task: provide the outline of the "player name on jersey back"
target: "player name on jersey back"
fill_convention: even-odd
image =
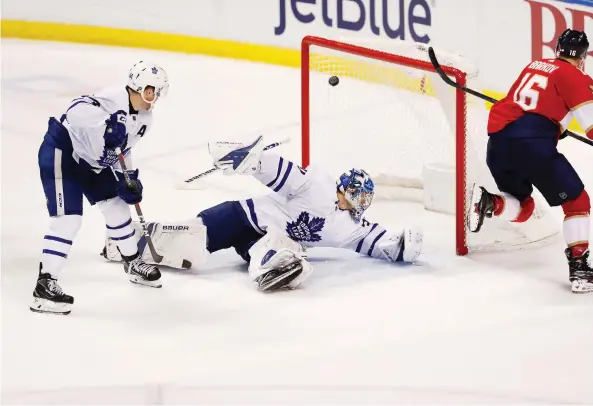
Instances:
[[[539,70],[547,73],[551,73],[558,69],[559,67],[553,64],[543,61],[534,61],[527,67],[530,69]]]
[[[488,127],[488,133],[492,134],[502,131],[510,124],[523,118],[527,119],[520,128],[516,127],[512,133],[519,137],[558,137],[567,127],[574,116],[590,138],[593,138],[593,79],[570,61],[558,59],[543,59],[530,62],[522,71],[511,87],[507,95],[492,107],[489,114]]]

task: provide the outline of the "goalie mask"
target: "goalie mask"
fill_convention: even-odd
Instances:
[[[337,182],[337,189],[341,192],[352,207],[350,210],[353,218],[356,222],[360,222],[365,211],[371,204],[374,194],[374,184],[370,176],[365,170],[353,169],[348,173],[342,174]]]

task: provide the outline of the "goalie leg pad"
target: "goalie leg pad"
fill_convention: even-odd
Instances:
[[[268,233],[255,243],[249,251],[251,259],[249,267],[249,273],[252,280],[257,283],[260,290],[267,292],[280,289],[295,289],[300,285],[309,277],[312,272],[312,267],[306,260],[306,255],[302,246],[282,233],[272,230],[268,230]]]
[[[196,264],[202,264],[206,261],[208,254],[206,247],[206,227],[202,224],[201,219],[191,219],[190,221],[181,223],[148,223],[148,232],[158,253],[163,256],[163,260],[160,264],[155,263],[149,249],[140,223],[134,221],[132,224],[136,231],[138,250],[142,258],[146,263],[167,266],[179,269],[187,269]],[[105,247],[101,255],[111,261],[121,261],[121,256],[114,242],[107,238]]]

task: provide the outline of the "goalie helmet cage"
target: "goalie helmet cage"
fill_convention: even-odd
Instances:
[[[469,243],[466,228],[466,211],[469,191],[468,166],[472,172],[472,179],[481,183],[485,172],[485,151],[481,156],[473,151],[476,143],[485,149],[486,140],[484,120],[473,129],[483,137],[474,143],[468,135],[468,98],[465,92],[446,85],[440,80],[428,58],[426,45],[400,41],[381,42],[372,38],[368,43],[358,38],[336,40],[306,35],[301,42],[301,74],[302,166],[308,167],[317,148],[311,143],[321,138],[334,139],[339,143],[340,132],[349,132],[356,138],[352,116],[363,110],[369,111],[384,108],[379,101],[391,108],[380,117],[374,111],[359,119],[368,123],[359,125],[358,131],[363,133],[360,148],[368,144],[373,151],[391,150],[385,160],[377,159],[361,163],[374,168],[370,172],[379,188],[383,183],[393,186],[399,175],[411,165],[396,162],[409,159],[416,161],[429,154],[446,156],[451,170],[451,182],[455,181],[454,200],[450,212],[455,214],[455,246],[458,255],[465,255],[474,249],[503,248],[516,248],[529,243],[542,241],[558,232],[552,227],[541,227],[534,233],[529,226],[527,233],[506,222],[488,236],[492,240],[482,244],[473,243],[476,234],[470,233],[473,240]],[[471,64],[456,60],[454,54],[443,53],[441,63],[443,70],[463,87],[477,72]],[[446,103],[449,107],[442,106],[443,100],[437,101],[443,121],[447,121],[446,130],[442,126],[424,127],[436,120],[432,114],[435,104],[429,104],[440,98],[435,90],[440,85],[450,97]],[[323,131],[311,127],[327,120],[329,116],[339,116],[338,121],[351,123]],[[325,104],[355,104],[349,108],[331,109],[328,113],[316,118],[314,113],[315,103],[327,111]],[[413,174],[404,174],[403,180],[423,186],[422,174],[417,168]],[[330,86],[328,78],[335,75],[340,79],[339,84]],[[397,159],[390,156],[392,149],[403,154]],[[344,93],[340,96],[333,96],[350,90],[338,90],[358,88],[355,93]],[[329,146],[331,155],[341,154]],[[433,137],[422,144],[422,136]],[[373,145],[372,135],[381,140]],[[468,163],[468,147],[471,151],[471,163]],[[397,126],[397,130],[393,135],[388,132]],[[360,104],[360,98],[366,98],[366,104]],[[415,116],[407,120],[402,114]],[[538,218],[549,217],[539,212]],[[368,131],[365,125],[375,127]],[[358,159],[354,166],[361,165]],[[351,81],[343,85],[345,79]],[[485,182],[488,188],[492,183]],[[435,132],[440,132],[438,139]]]

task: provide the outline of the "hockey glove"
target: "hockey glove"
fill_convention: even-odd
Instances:
[[[260,160],[260,156],[264,148],[263,137],[259,136],[252,144],[246,145],[236,142],[223,142],[209,143],[209,151],[213,159],[214,166],[222,170],[225,175],[237,174],[248,175],[252,175],[259,172],[261,167]]]
[[[142,199],[142,195],[143,187],[141,182],[138,178],[139,170],[138,169],[134,170],[130,170],[126,171],[128,175],[130,180],[129,186],[123,174],[124,173],[116,172],[118,178],[117,187],[116,189],[119,197],[123,200],[129,205],[140,203]]]
[[[126,141],[127,137],[127,131],[126,127],[127,115],[123,110],[120,110],[115,113],[111,115],[109,119],[106,120],[107,127],[104,134],[105,147],[108,149],[114,149],[118,147],[122,147]]]
[[[387,238],[382,239],[377,243],[377,247],[384,258],[392,262],[414,263],[421,252],[423,240],[423,231],[417,227],[412,227],[410,228],[406,228],[399,234],[393,235]]]

